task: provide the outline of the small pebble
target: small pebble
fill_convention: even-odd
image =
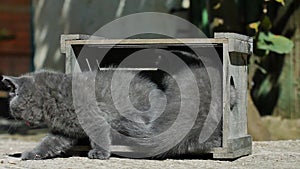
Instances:
[[[8,161],[9,165],[10,164],[16,165],[18,163],[15,161]]]

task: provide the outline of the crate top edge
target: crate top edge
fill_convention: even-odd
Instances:
[[[235,33],[224,33],[220,32],[214,34],[215,38],[194,38],[162,39],[110,39],[91,35],[73,34],[65,34],[61,35],[61,52],[66,54],[66,46],[77,45],[154,45],[169,45],[174,44],[172,45],[181,44],[191,45],[206,44],[229,44],[230,47],[230,52],[239,52],[244,53],[251,54],[252,48],[253,38],[243,35]],[[242,44],[244,43],[245,49],[234,49]]]
[[[214,35],[215,38],[219,38],[234,39],[244,41],[250,42],[251,43],[253,42],[253,38],[248,36],[236,33],[228,32],[215,32]]]
[[[212,38],[182,38],[178,39],[98,39],[78,40],[70,39],[72,40],[66,40],[65,43],[69,45],[83,45],[87,44],[100,45],[108,45],[121,44],[128,45],[133,44],[131,45],[148,44],[183,44],[181,43],[190,44],[198,44],[202,43],[211,44],[219,44],[228,43],[228,40],[225,38],[216,38],[218,39]]]
[[[215,32],[214,34],[214,38],[203,38],[205,37],[197,38],[172,38],[172,40],[176,40],[177,39],[181,40],[198,39],[224,39],[222,40],[229,39],[235,39],[244,41],[253,42],[253,38],[248,36],[236,33],[230,32]],[[110,38],[112,39],[93,35],[79,34],[62,34],[61,37],[62,43],[63,41],[82,40],[119,40],[123,40],[125,39]],[[136,39],[139,40],[150,40],[152,39]],[[153,38],[152,40],[161,40],[163,39],[157,39]],[[129,40],[131,39],[127,39],[125,40]]]

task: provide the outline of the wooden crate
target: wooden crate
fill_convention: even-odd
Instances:
[[[214,38],[188,39],[127,39],[123,40],[111,39],[107,39],[96,37],[91,37],[87,35],[61,35],[61,52],[66,55],[66,73],[70,73],[74,70],[74,66],[78,63],[76,59],[81,50],[83,45],[88,45],[95,46],[99,49],[112,45],[119,46],[119,48],[114,48],[111,50],[120,50],[121,52],[114,53],[120,56],[130,50],[134,51],[140,48],[164,48],[168,50],[170,48],[183,49],[181,44],[189,44],[193,46],[200,47],[203,51],[207,48],[214,48],[221,59],[223,71],[222,90],[223,107],[222,114],[222,146],[214,148],[211,152],[216,159],[232,159],[251,154],[252,148],[252,140],[251,136],[247,134],[247,63],[248,57],[252,54],[253,46],[252,48],[253,39],[246,36],[233,33],[216,33]],[[234,109],[231,109],[230,104],[230,85],[234,85],[236,89],[236,93],[238,100]],[[130,151],[130,149],[114,145],[112,148],[112,152]],[[80,68],[87,69],[95,69],[100,64],[95,65],[91,65],[87,62],[86,66]],[[144,69],[151,70],[151,68],[142,67]]]

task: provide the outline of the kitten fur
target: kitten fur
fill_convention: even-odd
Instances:
[[[119,112],[114,105],[114,101],[119,101],[112,99],[110,87],[114,70],[96,71],[85,72],[74,74],[66,74],[49,71],[39,71],[18,77],[13,77],[3,76],[2,82],[11,88],[10,96],[11,94],[10,106],[11,114],[17,119],[24,120],[29,126],[36,126],[42,123],[46,124],[49,129],[49,134],[32,150],[23,152],[21,158],[24,160],[33,160],[51,158],[59,156],[77,144],[78,139],[89,138],[92,149],[88,153],[88,157],[94,159],[108,159],[111,154],[110,148],[112,144],[121,144],[126,141],[115,136],[112,130],[132,138],[141,138],[142,141],[128,140],[128,142],[133,141],[135,146],[139,149],[146,152],[148,147],[154,151],[159,152],[160,148],[166,144],[175,144],[168,151],[149,155],[153,158],[163,158],[172,157],[193,152],[209,152],[212,147],[221,147],[221,122],[218,126],[212,125],[208,127],[216,129],[209,139],[203,143],[199,143],[199,135],[209,111],[211,104],[222,104],[220,103],[212,103],[208,75],[205,68],[197,67],[191,67],[196,79],[200,96],[199,112],[196,119],[187,119],[179,123],[179,127],[183,129],[192,123],[193,125],[190,131],[178,143],[173,140],[174,135],[168,135],[156,140],[151,140],[152,137],[169,129],[178,115],[181,102],[192,102],[188,97],[184,99],[180,99],[180,91],[175,80],[169,76],[165,76],[162,81],[163,89],[160,88],[146,77],[140,74],[135,75],[133,79],[130,83],[129,94],[131,103],[137,111],[129,108],[125,110],[130,120],[121,115],[125,112]],[[124,82],[135,73],[131,71],[118,71],[117,86],[116,92],[120,95],[120,98],[128,93]],[[190,81],[186,70],[181,70],[175,73],[177,77],[184,79],[183,89],[191,94],[195,93],[190,85]],[[160,115],[155,109],[151,112],[148,111],[153,103],[164,101],[164,97],[168,100],[164,112]],[[99,124],[103,129],[98,130],[96,125],[100,122],[93,121],[92,113],[103,118],[107,125]],[[76,101],[78,104],[74,107],[74,100],[72,91],[72,87],[77,89],[80,96]],[[83,122],[85,124],[91,124],[91,131],[86,131],[82,126]],[[97,144],[97,136],[101,141],[101,145]],[[96,95],[96,104],[91,98]],[[138,154],[132,157],[139,158]],[[151,93],[154,89],[158,92]],[[93,92],[93,84],[96,88]],[[141,113],[138,111],[143,111],[148,113]],[[74,82],[74,78],[78,79]],[[90,104],[92,102],[97,105]],[[96,126],[94,131],[92,128]]]

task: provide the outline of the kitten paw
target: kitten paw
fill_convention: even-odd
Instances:
[[[91,159],[100,159],[102,160],[109,159],[110,155],[111,154],[107,151],[104,151],[92,149],[92,151],[91,149],[88,153],[88,157]]]
[[[26,152],[23,152],[21,156],[21,159],[24,160],[38,160],[42,159],[42,156],[34,152],[30,151]]]

